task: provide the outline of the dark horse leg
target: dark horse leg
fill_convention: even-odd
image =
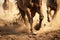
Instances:
[[[41,11],[42,0],[35,0],[38,2],[35,2],[34,6],[35,10],[34,8],[35,12],[38,12],[39,16],[39,21],[40,19],[39,23],[39,25],[38,23],[36,27],[35,25],[35,29],[38,30],[41,28],[41,24],[43,19],[43,15]]]
[[[41,12],[40,7],[38,11],[39,15],[39,20],[40,18],[39,24],[39,28],[38,29],[42,28],[41,27],[42,21],[44,17],[42,13]]]
[[[43,0],[38,0],[37,3],[38,4],[34,6],[36,6],[36,12],[38,12],[39,16],[39,21],[40,19],[38,26],[37,25],[35,29],[38,30],[41,28],[42,21],[44,17],[41,11],[42,1]],[[38,6],[37,7],[37,5],[38,5]]]
[[[34,5],[31,9],[31,10],[32,22],[33,24],[33,18],[35,15],[37,11],[39,15],[39,21],[40,19],[39,24],[37,24],[34,28],[35,30],[39,30],[40,29],[43,18],[43,15],[40,10],[40,7],[35,5],[34,3]],[[32,30],[33,30],[33,29],[32,28]]]

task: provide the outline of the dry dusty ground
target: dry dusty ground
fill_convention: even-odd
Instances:
[[[60,30],[55,30],[57,31],[53,31],[45,33],[38,35],[34,35],[22,34],[24,33],[20,34],[4,34],[0,33],[0,40],[60,40]]]

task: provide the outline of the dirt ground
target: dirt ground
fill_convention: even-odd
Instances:
[[[0,40],[60,40],[60,30],[55,30],[57,31],[46,32],[48,33],[43,33],[39,35],[35,35],[25,34],[21,33],[23,34],[4,34],[0,33]]]

